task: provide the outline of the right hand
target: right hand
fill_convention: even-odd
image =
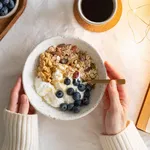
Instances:
[[[126,90],[124,85],[117,85],[115,80],[112,79],[122,79],[123,77],[107,62],[105,62],[105,66],[107,71],[108,77],[112,80],[109,84],[106,89],[102,103],[101,108],[103,115],[103,128],[102,133],[108,135],[112,135],[117,134],[126,128],[127,122],[127,116],[129,104],[129,101]]]
[[[22,84],[22,80],[21,77],[19,77],[16,84],[12,90],[11,94],[10,99],[8,110],[10,110],[12,112],[23,114],[33,114],[35,113],[35,109],[30,105],[28,98],[25,94],[24,91]]]

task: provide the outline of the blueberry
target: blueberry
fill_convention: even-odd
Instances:
[[[87,84],[86,87],[87,90],[91,91],[92,90],[92,86],[89,84]]]
[[[79,113],[80,111],[80,107],[78,106],[74,106],[73,109],[74,114],[75,113]]]
[[[0,16],[4,16],[8,14],[8,9],[5,5],[0,11]]]
[[[64,95],[64,93],[60,90],[59,89],[56,93],[56,95],[58,98],[62,98]]]
[[[88,105],[90,102],[90,100],[86,97],[84,97],[82,101],[83,106],[84,105]]]
[[[73,84],[74,86],[78,86],[80,83],[80,81],[76,79],[73,79]]]
[[[2,5],[6,5],[9,4],[10,0],[2,0],[0,1],[4,4]]]
[[[78,92],[74,92],[73,94],[73,98],[76,102],[76,100],[80,100],[81,96],[82,95]]]
[[[81,102],[82,104],[81,100],[76,100],[74,103],[75,106],[81,106]]]
[[[91,95],[89,90],[86,90],[84,94],[84,98],[85,97],[89,98],[90,96]]]
[[[68,88],[67,91],[68,96],[69,95],[73,95],[74,91],[74,89],[72,88]]]
[[[71,103],[69,104],[68,105],[68,110],[71,111],[73,110],[74,105],[75,104]]]
[[[64,84],[69,85],[70,85],[71,81],[69,78],[67,78],[64,80]]]
[[[15,6],[15,2],[12,0],[10,0],[10,1],[7,6],[9,9],[13,9]]]
[[[79,91],[83,92],[85,89],[85,85],[83,84],[79,84],[78,87]]]
[[[4,8],[3,7],[3,5],[1,1],[0,3],[0,9]]]
[[[66,111],[68,107],[66,103],[62,103],[61,105],[60,103],[60,110],[65,111]]]

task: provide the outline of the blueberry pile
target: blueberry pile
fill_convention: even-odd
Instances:
[[[90,84],[86,84],[86,85],[81,82],[81,81],[77,79],[73,79],[73,85],[77,87],[79,91],[84,92],[84,95],[82,100],[81,98],[81,94],[78,92],[73,90],[75,89],[71,88],[68,88],[66,92],[68,94],[66,95],[72,96],[72,97],[74,101],[74,103],[69,103],[71,104],[64,103],[60,105],[60,110],[63,111],[71,111],[75,113],[79,113],[82,106],[88,105],[90,102],[90,98],[92,87]],[[63,91],[59,90],[56,92],[56,96],[59,98],[62,98],[64,95]],[[67,77],[64,81],[65,86],[66,85],[70,85],[71,84],[71,80],[68,78]]]
[[[4,16],[8,14],[15,6],[16,0],[0,0],[0,16]]]

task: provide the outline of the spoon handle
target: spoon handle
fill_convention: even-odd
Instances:
[[[108,79],[104,79],[102,80],[92,80],[88,82],[95,84],[98,83],[107,84],[112,80]],[[115,82],[116,80],[117,84],[125,84],[126,83],[125,79],[116,79]]]

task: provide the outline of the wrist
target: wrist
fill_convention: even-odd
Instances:
[[[107,129],[106,128],[106,132],[102,135],[114,135],[118,134],[124,130],[125,130],[128,125],[129,125],[129,121],[127,121],[121,125],[114,125],[114,127]]]

